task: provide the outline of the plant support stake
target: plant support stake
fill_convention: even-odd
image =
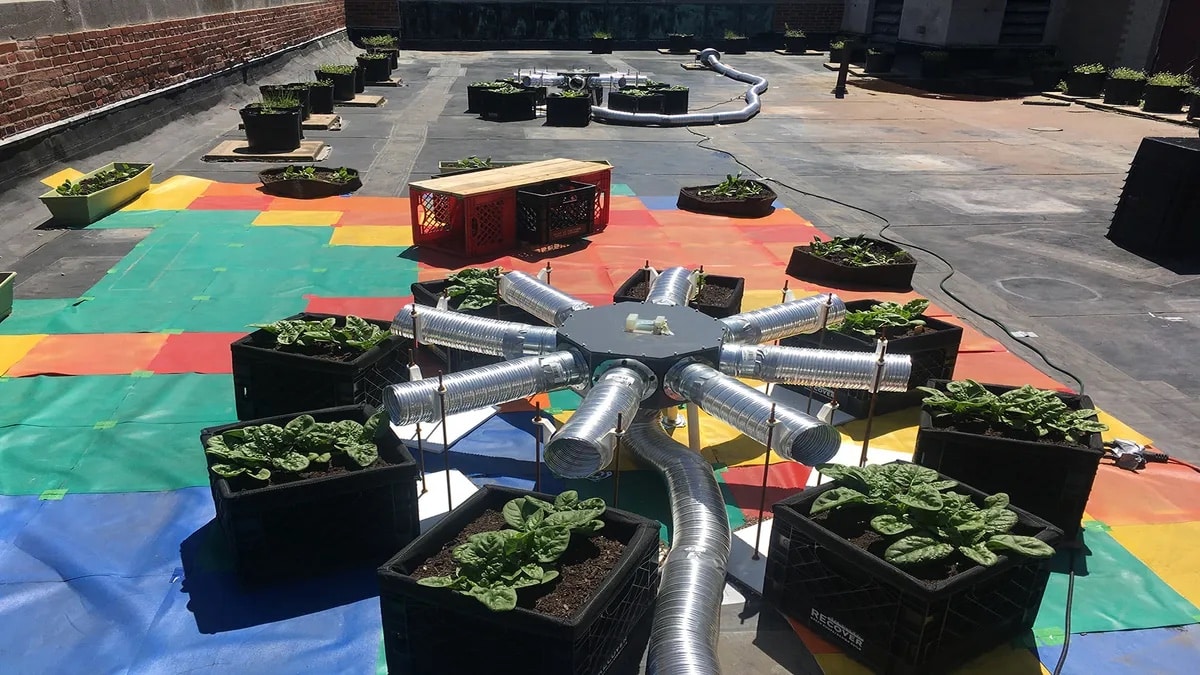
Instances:
[[[825,340],[828,323],[828,317],[832,308],[833,294],[831,293],[827,295],[826,303],[821,307],[820,314],[820,323],[821,327],[818,333],[818,344],[817,349],[822,349]],[[806,408],[806,414],[811,414],[811,410],[814,392],[810,387],[808,393],[808,402]],[[836,404],[836,392],[833,399]]]
[[[761,536],[762,524],[766,506],[768,482],[774,430],[778,422],[776,416],[776,404],[772,403],[768,424],[766,444],[766,452],[764,457],[763,476],[758,517],[759,519],[756,525],[756,534],[752,560],[760,560],[759,548]]]
[[[543,430],[542,423],[540,401],[535,404],[535,418],[533,419],[535,440],[535,482],[534,491],[541,491],[540,474],[542,439]]]
[[[450,455],[449,449],[447,420],[445,400],[446,390],[443,379],[443,372],[439,369],[438,376],[438,392],[443,441],[443,454],[447,494],[448,506],[447,514],[453,510],[453,502],[451,494]]]
[[[851,49],[849,43],[844,43],[841,57],[841,61],[838,72],[837,84],[833,93],[837,99],[844,99],[846,95],[847,91],[846,87]]]
[[[868,409],[868,413],[864,430],[864,436],[859,466],[861,467],[866,465],[868,452],[879,389],[881,384],[887,347],[887,341],[884,337],[877,342],[877,358],[875,376],[870,391],[871,396]]]
[[[614,454],[614,458],[615,462],[613,475],[614,479],[614,487],[613,504],[614,508],[618,506],[619,502],[619,484],[620,480],[622,443],[625,433],[623,425],[623,414],[618,412],[615,431],[616,439]]]

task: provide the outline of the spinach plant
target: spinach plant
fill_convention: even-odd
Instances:
[[[252,327],[260,328],[274,335],[277,344],[283,346],[312,347],[324,344],[336,346],[353,352],[364,352],[384,341],[388,336],[387,332],[357,316],[351,315],[346,317],[345,326],[337,327],[335,318],[328,318],[317,321],[293,320],[282,320],[269,324],[252,324]]]
[[[1191,77],[1185,74],[1178,74],[1167,72],[1159,72],[1154,74],[1148,79],[1147,84],[1151,86],[1162,86],[1182,88],[1189,87],[1192,83]]]
[[[474,155],[455,161],[453,166],[460,168],[492,168],[492,163],[491,158],[481,158]]]
[[[729,40],[738,40],[745,39],[746,36],[731,29],[726,29],[724,32],[724,39]]]
[[[726,179],[716,186],[706,190],[702,190],[697,193],[701,196],[713,196],[734,199],[745,199],[760,196],[765,193],[765,187],[760,183],[747,179],[743,179],[740,172],[736,175],[727,175]]]
[[[1127,67],[1118,67],[1108,73],[1109,78],[1116,80],[1125,80],[1144,81],[1148,78],[1144,71]]]
[[[55,189],[56,193],[63,196],[78,196],[91,194],[126,181],[145,171],[145,167],[126,163],[115,163],[112,169],[100,171],[91,176],[82,178],[76,181],[67,180]]]
[[[1009,533],[1018,521],[1017,514],[1008,508],[1010,498],[1004,493],[990,495],[979,506],[967,495],[950,491],[958,482],[943,479],[932,469],[909,463],[894,463],[861,467],[827,464],[817,467],[821,473],[837,481],[839,486],[824,493],[815,500],[810,510],[811,515],[853,506],[869,508],[874,514],[870,521],[871,529],[887,538],[900,537],[890,542],[882,557],[900,567],[924,564],[947,558],[956,552],[982,566],[991,566],[1000,560],[996,552],[1039,558],[1052,557],[1054,549],[1037,538]]]
[[[351,75],[354,71],[356,66],[337,64],[326,64],[319,67],[316,71],[322,74]]]
[[[362,43],[365,47],[384,48],[394,48],[397,44],[397,38],[393,35],[376,35],[362,38]]]
[[[315,465],[328,465],[337,455],[344,455],[358,467],[367,467],[378,461],[379,455],[375,440],[378,429],[386,413],[380,410],[363,425],[353,420],[319,423],[310,415],[297,416],[282,427],[268,424],[233,429],[212,437],[206,443],[205,453],[222,460],[212,465],[212,472],[226,478],[242,476],[265,482],[271,478],[273,471],[280,473],[300,473]]]
[[[931,409],[933,419],[959,423],[982,422],[994,427],[1006,428],[1042,439],[1082,444],[1090,433],[1106,431],[1109,427],[1095,419],[1095,409],[1072,410],[1054,391],[1040,389],[1027,385],[995,395],[973,379],[947,382],[945,390],[926,387],[916,387],[928,395],[922,402]]]
[[[462,298],[457,307],[459,310],[484,308],[496,303],[498,298],[498,281],[502,270],[499,266],[490,268],[468,268],[450,275],[447,280],[446,294],[450,297]]]
[[[568,549],[572,533],[587,535],[603,528],[603,521],[599,520],[606,507],[603,499],[595,498],[580,501],[576,492],[568,491],[557,496],[552,503],[532,497],[523,497],[509,501],[501,510],[508,529],[473,534],[452,551],[457,567],[454,575],[422,578],[417,582],[424,586],[446,588],[477,599],[492,611],[507,611],[516,608],[518,589],[548,583],[560,575],[553,565]]]
[[[1107,68],[1103,64],[1097,63],[1091,64],[1081,64],[1073,67],[1072,72],[1076,74],[1083,74],[1088,75],[1103,74],[1107,72]]]
[[[806,33],[802,29],[789,27],[791,26],[785,23],[785,37],[792,38],[802,38],[806,37]]]
[[[826,242],[815,236],[809,247],[810,252],[816,256],[837,261],[850,266],[859,267],[897,264],[908,261],[909,255],[902,251],[893,252],[881,250],[875,242],[861,235],[853,238],[836,237]]]
[[[594,30],[591,36],[595,39],[607,40],[612,39],[613,36],[611,32],[606,30]]]
[[[921,315],[929,307],[929,299],[917,299],[902,305],[891,302],[883,302],[876,304],[865,310],[847,312],[842,323],[829,328],[841,332],[848,332],[852,331],[873,337],[886,329],[904,329],[926,325]],[[886,331],[894,334],[897,330]]]

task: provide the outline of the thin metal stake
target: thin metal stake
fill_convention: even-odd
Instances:
[[[829,314],[832,307],[833,294],[831,292],[827,297],[825,305],[822,307],[820,315],[821,321],[821,328],[818,334],[818,349],[822,349],[826,338]],[[806,414],[811,415],[811,409],[813,401],[814,390],[809,387],[808,394],[808,402],[806,408]]]
[[[547,260],[545,269],[546,273],[545,283],[550,286],[550,281],[552,270],[551,263]]]
[[[619,503],[619,486],[621,470],[621,456],[623,444],[623,437],[625,433],[623,427],[623,413],[618,413],[617,417],[616,428],[614,479],[613,507],[618,507]]]
[[[443,442],[443,453],[448,505],[448,512],[453,510],[453,503],[451,493],[450,458],[448,438],[448,431],[445,398],[446,390],[444,386],[443,371],[439,370],[438,375],[438,392],[440,407]]]
[[[420,336],[417,305],[414,302],[412,311],[413,327],[413,346],[410,355],[410,366],[415,364],[415,356],[420,347]]]
[[[541,488],[540,481],[540,469],[541,459],[542,437],[543,431],[541,413],[540,402],[535,402],[535,417],[533,421],[535,428],[535,483],[534,490],[540,492]]]
[[[761,537],[762,524],[766,505],[768,482],[774,430],[778,422],[776,415],[776,404],[772,403],[770,415],[768,422],[768,432],[766,442],[766,451],[764,459],[762,486],[759,509],[759,518],[756,528],[755,545],[752,560],[760,560],[759,548]]]
[[[421,494],[424,494],[428,491],[426,481],[426,468],[424,447],[420,422],[417,422],[415,426],[417,440],[420,465],[421,479]]]
[[[877,348],[878,358],[872,386],[867,418],[864,430],[864,436],[859,466],[866,466],[869,445],[880,384],[882,379],[887,348],[887,339],[879,339]]]

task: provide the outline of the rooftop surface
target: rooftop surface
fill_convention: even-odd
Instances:
[[[256,596],[235,589],[206,555],[213,511],[196,437],[199,428],[233,420],[227,344],[255,324],[309,309],[387,318],[407,302],[409,283],[441,278],[467,263],[409,248],[408,183],[437,174],[438,162],[473,155],[501,160],[602,159],[613,164],[613,224],[585,248],[552,258],[552,284],[598,305],[646,259],[659,268],[681,263],[748,280],[745,310],[779,301],[789,249],[818,235],[883,234],[909,246],[919,262],[914,289],[970,331],[955,375],[989,381],[1085,390],[1114,428],[1105,438],[1147,438],[1174,457],[1200,462],[1193,432],[1200,417],[1200,368],[1195,357],[1200,306],[1200,270],[1173,271],[1122,250],[1104,238],[1131,159],[1144,136],[1194,136],[1193,129],[1089,109],[1023,105],[1021,100],[945,97],[874,80],[852,81],[845,100],[831,96],[835,78],[816,57],[728,56],[725,63],[771,80],[761,114],[748,123],[720,127],[648,128],[600,125],[571,130],[532,122],[491,123],[466,113],[466,84],[536,68],[633,72],[691,87],[691,108],[733,109],[744,87],[708,71],[684,70],[680,58],[636,51],[603,56],[542,52],[403,53],[398,72],[406,86],[372,90],[388,99],[380,108],[339,108],[343,130],[304,132],[333,146],[325,165],[355,167],[366,174],[356,195],[300,206],[255,191],[260,163],[207,163],[200,158],[224,140],[239,139],[237,107],[257,97],[257,84],[310,79],[314,65],[350,58],[354,48],[338,41],[291,55],[258,78],[178,100],[170,122],[146,126],[132,142],[42,147],[29,153],[29,175],[0,193],[0,269],[18,272],[16,309],[0,326],[0,390],[13,405],[0,421],[0,514],[0,580],[18,593],[0,611],[9,636],[27,636],[22,672],[67,672],[72,662],[92,661],[116,672],[173,672],[239,661],[250,672],[366,672],[379,661],[378,611],[369,570]],[[1197,641],[1197,621],[1200,508],[1190,471],[1154,464],[1141,475],[1102,466],[1088,514],[1086,573],[1076,577],[1074,640],[1063,672],[1191,672]],[[837,648],[791,627],[741,584],[728,590],[720,646],[728,673],[859,673]],[[154,162],[154,189],[133,205],[86,229],[57,228],[35,198],[73,170],[87,171],[112,161]],[[509,409],[454,448],[453,465],[477,481],[531,486],[528,409]],[[709,184],[738,171],[773,179],[782,207],[763,224],[698,218],[673,210],[680,186]],[[975,672],[1037,673],[1053,667],[1061,648],[1065,574],[1056,573],[1047,592],[1031,648],[1003,648],[975,665]],[[725,486],[735,527],[755,514],[761,456],[706,417],[705,442]],[[622,483],[622,506],[668,521],[651,471],[633,471]],[[871,441],[883,460],[910,448],[913,414],[880,417]],[[805,486],[810,473],[775,464],[773,499]],[[546,259],[505,255],[495,264],[533,271]],[[842,429],[856,459],[863,428],[856,422]],[[563,483],[603,496],[609,481]],[[1034,336],[1017,340],[983,314]],[[826,290],[791,279],[799,295]],[[48,637],[33,639],[35,625],[56,626]],[[551,406],[566,415],[572,401],[556,397]],[[287,656],[269,645],[287,639]]]

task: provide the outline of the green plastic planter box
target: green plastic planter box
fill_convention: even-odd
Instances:
[[[0,272],[0,320],[2,320],[11,314],[14,298],[15,272]]]
[[[153,164],[144,164],[129,162],[130,165],[142,167],[142,171],[128,180],[88,195],[70,196],[60,195],[53,189],[40,197],[58,223],[71,226],[84,226],[95,222],[115,211],[150,188]],[[103,171],[114,169],[116,164],[111,163],[81,177],[90,177]]]

